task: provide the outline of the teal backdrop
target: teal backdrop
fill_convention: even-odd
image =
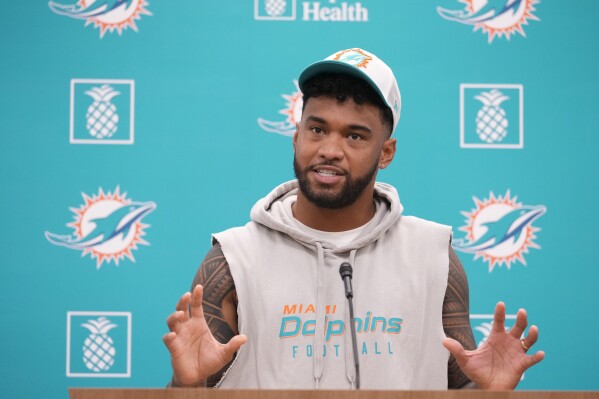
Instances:
[[[295,81],[304,67],[341,49],[363,48],[383,58],[396,73],[403,99],[402,117],[395,133],[398,151],[393,164],[377,177],[398,188],[406,213],[453,226],[456,248],[469,277],[471,321],[478,341],[482,341],[496,302],[503,299],[511,316],[522,306],[541,333],[535,349],[547,351],[545,361],[525,373],[518,389],[599,390],[597,292],[599,270],[594,239],[599,221],[593,205],[598,195],[599,34],[599,1],[387,0],[323,0],[149,1],[58,0],[63,3],[4,1],[0,15],[0,177],[1,367],[5,382],[0,385],[0,397],[67,398],[67,387],[162,387],[170,380],[170,359],[160,337],[167,331],[165,320],[181,294],[185,292],[210,245],[211,233],[248,222],[251,205],[278,184],[293,178],[291,137],[300,104]],[[513,234],[492,248],[468,249],[502,226]],[[488,11],[477,23],[471,19]]]

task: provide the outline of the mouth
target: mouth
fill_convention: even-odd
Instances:
[[[337,173],[333,171],[321,170],[318,169],[314,171],[320,175],[320,176],[327,177],[335,176],[339,175]]]
[[[331,184],[336,183],[341,180],[342,177],[345,173],[339,169],[334,167],[328,166],[319,166],[312,169],[316,177],[317,181],[324,184]]]

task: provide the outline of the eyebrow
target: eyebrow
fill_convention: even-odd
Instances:
[[[361,130],[369,133],[373,133],[371,129],[363,125],[355,124],[349,125],[350,130]],[[312,121],[323,124],[327,124],[327,121],[321,118],[316,116],[311,115],[306,118],[307,120]]]

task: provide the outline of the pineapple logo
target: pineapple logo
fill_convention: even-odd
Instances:
[[[90,331],[89,335],[85,340],[82,348],[83,356],[83,362],[88,369],[95,372],[99,372],[108,371],[114,364],[114,357],[116,353],[113,340],[107,333],[118,325],[112,323],[105,317],[101,317],[96,320],[91,319],[81,325]]]
[[[132,317],[130,312],[94,311],[67,311],[67,335],[66,370],[67,377],[131,377],[131,323]]]
[[[460,148],[522,149],[524,145],[524,127],[523,86],[518,84],[460,84]]]
[[[71,109],[70,142],[74,144],[134,144],[134,108],[135,86],[133,80],[104,79],[71,79]]]
[[[455,250],[474,255],[474,259],[483,258],[484,261],[489,263],[489,273],[497,266],[505,265],[509,271],[512,264],[516,262],[526,265],[524,254],[528,253],[530,248],[540,249],[539,245],[535,243],[536,234],[541,228],[534,227],[533,223],[547,212],[547,208],[542,205],[532,206],[519,203],[516,196],[511,197],[509,189],[504,196],[496,196],[491,192],[488,199],[481,200],[473,196],[475,208],[468,212],[461,212],[466,218],[466,224],[459,229],[467,234],[464,239],[454,239],[452,245]]]
[[[289,95],[283,94],[282,96],[286,101],[285,107],[278,112],[286,117],[285,121],[270,121],[262,118],[258,118],[258,125],[264,130],[268,132],[280,134],[286,136],[293,136],[296,129],[296,124],[301,120],[302,108],[303,104],[302,95],[298,85],[298,81],[294,79],[295,91]]]
[[[111,87],[105,84],[100,87],[95,87],[85,93],[93,98],[93,102],[89,107],[86,114],[86,118],[87,122],[86,127],[92,137],[102,139],[111,137],[117,130],[119,117],[115,106],[111,101],[112,98],[120,94]]]
[[[146,7],[150,4],[145,0],[80,0],[73,4],[61,4],[51,1],[48,3],[49,7],[54,13],[76,19],[86,20],[85,27],[91,24],[100,29],[100,38],[103,38],[106,32],[112,32],[116,30],[120,36],[123,30],[130,28],[137,33],[138,29],[135,21],[140,19],[142,15],[146,15],[151,16],[152,14]]]
[[[257,20],[296,20],[296,0],[254,0],[254,18]]]
[[[532,20],[539,21],[539,18],[534,15],[535,5],[540,3],[540,0],[458,0],[466,5],[465,9],[459,10],[451,10],[440,7],[437,7],[437,11],[442,18],[463,24],[472,25],[474,31],[481,30],[483,33],[488,35],[488,43],[492,43],[495,37],[504,37],[509,41],[513,34],[518,33],[524,37],[526,36],[524,31],[523,26],[528,25],[528,20]]]
[[[487,92],[483,92],[474,98],[483,103],[483,107],[478,111],[476,118],[476,131],[481,140],[487,143],[492,143],[501,142],[507,135],[508,122],[505,110],[501,108],[500,104],[509,98],[496,89]]]
[[[280,17],[285,11],[287,4],[285,0],[265,0],[265,8],[266,12],[269,16],[276,17]]]

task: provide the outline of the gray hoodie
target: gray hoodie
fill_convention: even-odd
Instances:
[[[348,389],[353,387],[355,379],[348,308],[339,271],[341,262],[349,262],[353,268],[355,319],[361,375],[361,387],[365,389],[446,389],[448,352],[443,348],[442,306],[448,277],[448,248],[451,232],[449,227],[412,217],[402,215],[403,208],[394,187],[383,183],[375,183],[376,212],[373,219],[352,242],[339,246],[312,237],[299,227],[293,218],[290,206],[297,194],[297,181],[290,181],[277,187],[253,207],[249,224],[213,235],[214,240],[220,243],[231,270],[239,301],[237,312],[240,332],[248,336],[248,341],[239,351],[235,360],[218,385],[223,388],[312,389]]]

